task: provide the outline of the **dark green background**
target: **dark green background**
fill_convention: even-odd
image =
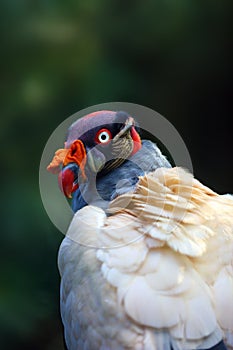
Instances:
[[[232,57],[230,48],[232,33],[231,21],[232,1],[150,0],[119,1],[108,0],[98,1],[84,0],[56,1],[2,0],[0,5],[1,65],[1,169],[1,203],[0,308],[1,349],[63,349],[61,324],[59,314],[59,279],[56,263],[57,250],[63,237],[50,222],[41,203],[38,185],[38,171],[41,154],[47,139],[60,122],[77,111],[94,104],[115,101],[122,101],[140,104],[156,110],[172,122],[183,138],[190,152],[196,177],[220,193],[233,192],[232,177],[232,131],[230,126],[231,70]]]

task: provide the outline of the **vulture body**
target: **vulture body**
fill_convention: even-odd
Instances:
[[[203,185],[184,169],[171,166],[155,144],[149,141],[141,142],[133,119],[123,112],[101,111],[87,116],[79,120],[70,128],[64,152],[65,156],[59,160],[64,165],[60,175],[60,183],[63,191],[68,196],[73,192],[73,207],[75,214],[60,248],[58,261],[61,278],[61,313],[64,326],[66,343],[69,350],[122,349],[148,350],[233,349],[233,201],[231,195],[219,195]],[[117,148],[119,152],[128,147],[128,151],[124,156],[114,150],[115,141],[125,142],[125,148]],[[99,142],[95,135],[104,135],[108,130],[111,137],[109,142]],[[48,170],[56,168],[53,161]],[[108,156],[114,152],[114,161]],[[84,155],[80,159],[80,152],[84,151]],[[94,161],[98,157],[98,165]],[[77,175],[79,169],[81,174]]]

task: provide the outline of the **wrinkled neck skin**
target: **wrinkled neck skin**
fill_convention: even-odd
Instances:
[[[80,185],[79,189],[73,193],[72,208],[75,213],[86,205],[94,205],[103,209],[107,209],[110,201],[122,194],[133,191],[138,181],[138,177],[162,167],[171,167],[171,165],[155,144],[150,141],[144,140],[142,143],[142,148],[135,154],[127,160],[119,167],[100,177],[90,173],[88,175],[88,181]]]

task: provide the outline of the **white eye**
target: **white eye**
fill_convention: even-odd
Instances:
[[[105,131],[103,132],[101,132],[98,137],[98,139],[101,143],[105,143],[109,141],[110,138],[108,133]]]
[[[102,129],[97,133],[96,138],[97,143],[106,144],[111,141],[112,136],[110,131],[106,129]]]

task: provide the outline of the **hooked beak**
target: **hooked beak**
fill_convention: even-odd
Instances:
[[[79,186],[78,182],[79,178],[79,173],[80,171],[81,178],[85,181],[87,177],[86,176],[84,168],[86,163],[86,151],[82,141],[76,139],[72,144],[66,155],[66,156],[63,162],[63,167],[58,177],[59,187],[66,197],[72,198],[72,193],[77,190]]]
[[[126,121],[124,126],[120,131],[113,139],[113,141],[116,141],[123,136],[129,132],[134,125],[134,119],[131,117],[129,117]]]

